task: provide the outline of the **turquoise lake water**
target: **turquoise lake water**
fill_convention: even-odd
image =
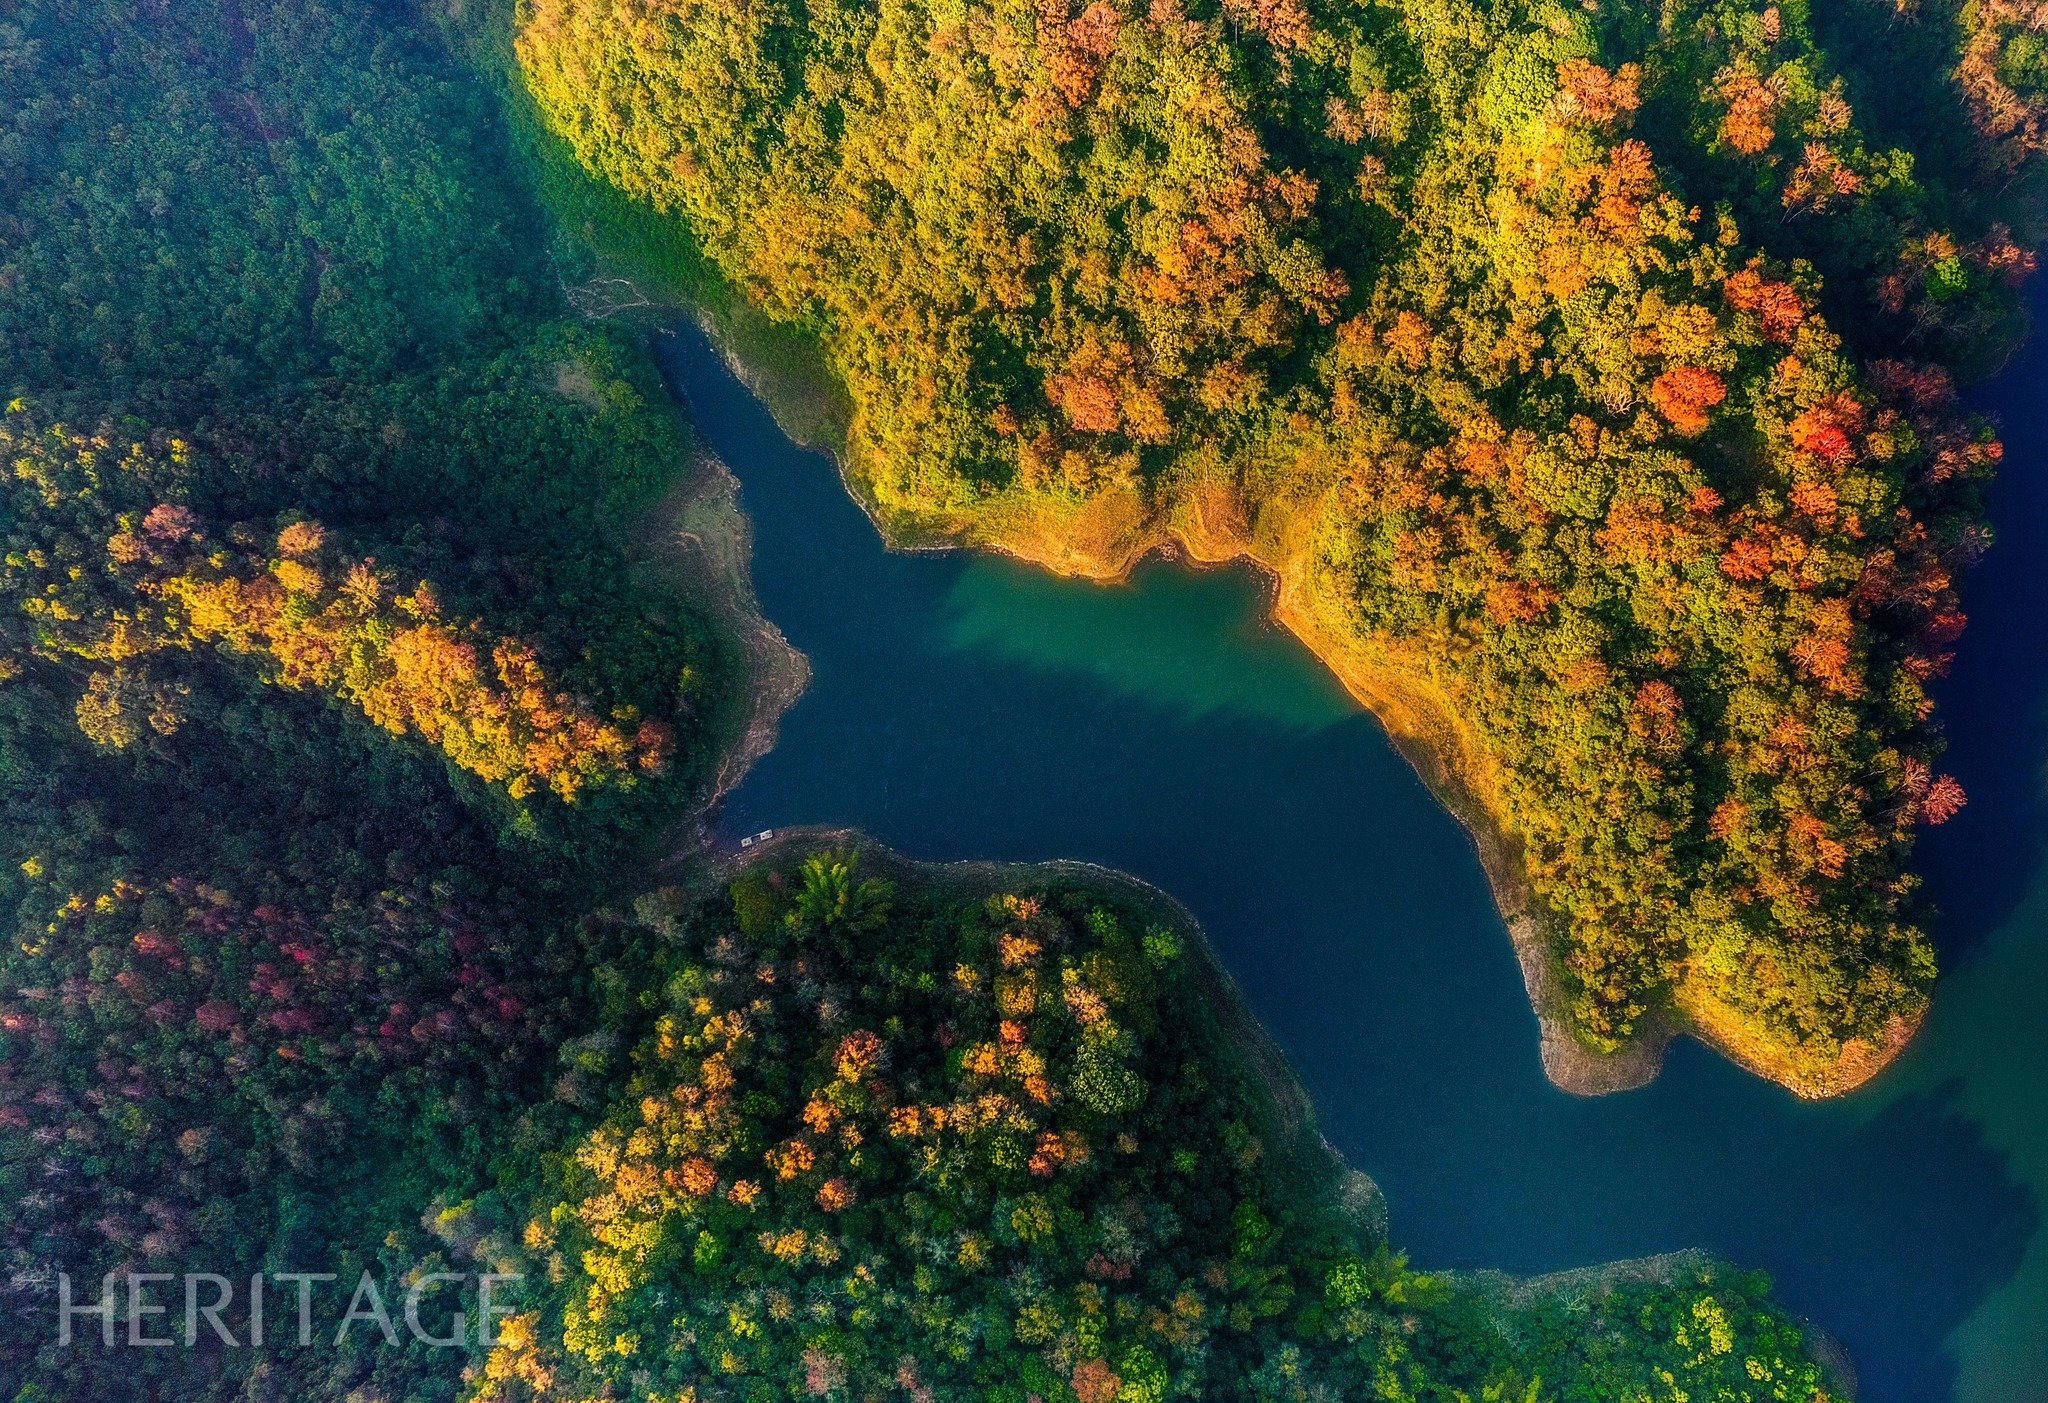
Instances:
[[[1313,656],[1264,618],[1265,598],[1249,574],[1148,561],[1122,586],[1064,581],[1007,560],[961,553],[888,553],[823,456],[793,446],[692,328],[656,339],[664,373],[710,446],[734,469],[755,530],[754,577],[764,611],[811,660],[815,680],[784,720],[778,744],[727,801],[721,823],[733,835],[789,824],[850,824],[915,858],[1084,859],[1127,869],[1185,902],[1314,1096],[1323,1132],[1387,1192],[1393,1237],[1421,1267],[1496,1267],[1527,1274],[1694,1246],[1773,1273],[1782,1299],[1849,1346],[1867,1403],[2028,1403],[2048,1396],[2048,863],[2048,407],[2048,352],[2033,350],[1978,398],[2005,419],[2008,468],[1993,501],[2000,544],[1964,585],[1972,624],[1942,697],[1969,806],[1922,847],[1948,967],[1927,1030],[1897,1066],[1851,1098],[1809,1105],[1682,1041],[1653,1087],[1592,1101],[1560,1094],[1540,1075],[1534,1019],[1470,840]]]

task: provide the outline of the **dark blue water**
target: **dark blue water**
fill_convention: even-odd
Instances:
[[[723,825],[737,834],[793,823],[852,824],[917,858],[1088,859],[1131,871],[1185,901],[1314,1096],[1324,1133],[1387,1192],[1394,1238],[1423,1267],[1491,1266],[1526,1274],[1694,1246],[1773,1272],[1782,1299],[1838,1336],[1857,1359],[1866,1403],[2048,1398],[2048,1359],[2032,1374],[2029,1342],[1980,1313],[2012,1282],[2039,1227],[2041,1178],[2016,1167],[2014,1139],[2047,1119],[2026,1075],[1974,1084],[1964,1060],[2027,1058],[1962,1017],[1937,1022],[1900,1071],[1850,1099],[1810,1106],[1685,1042],[1652,1088],[1592,1101],[1559,1094],[1540,1075],[1534,1018],[1469,839],[1310,655],[1263,619],[1264,599],[1249,576],[1149,563],[1122,587],[1055,580],[1015,563],[960,554],[888,554],[823,457],[792,446],[693,329],[660,339],[663,369],[708,443],[736,471],[756,533],[754,575],[764,611],[813,662],[814,683],[785,719],[779,743],[727,802]],[[2003,545],[1969,585],[1975,622],[1945,699],[1959,738],[1952,761],[1973,802],[1928,848],[1931,885],[1953,913],[1943,935],[1968,964],[2000,949],[2048,984],[2030,892],[2041,865],[2048,681],[2037,615],[2048,600],[2048,498],[2030,467],[2048,452],[2048,432],[2026,426],[2033,384],[2048,384],[2048,364],[2032,356],[1992,396],[2014,418],[2008,478],[1997,499]],[[1981,1340],[1951,1349],[1950,1336],[1971,1320]]]

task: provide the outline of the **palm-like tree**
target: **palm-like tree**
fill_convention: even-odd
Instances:
[[[854,859],[832,852],[820,852],[807,857],[801,866],[802,884],[794,903],[800,919],[806,924],[820,930],[843,924],[859,929],[869,928],[886,917],[889,885],[874,878],[854,880]]]

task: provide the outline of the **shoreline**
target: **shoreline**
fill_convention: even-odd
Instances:
[[[714,728],[719,734],[718,761],[705,793],[683,816],[682,825],[702,832],[723,799],[776,743],[781,717],[809,685],[810,661],[761,610],[752,582],[752,522],[738,504],[739,482],[729,467],[685,424],[690,446],[689,458],[632,533],[636,563],[684,587],[726,632],[739,661],[737,684]],[[665,411],[680,415],[664,383]]]
[[[1273,1135],[1300,1192],[1365,1242],[1390,1243],[1390,1211],[1384,1191],[1316,1128],[1313,1101],[1284,1053],[1249,1008],[1197,919],[1173,895],[1127,872],[1080,860],[930,862],[899,854],[858,828],[819,825],[778,829],[744,848],[712,827],[719,802],[775,741],[780,717],[808,685],[811,664],[760,611],[751,578],[752,523],[737,503],[738,482],[729,467],[693,437],[691,459],[640,526],[644,564],[702,588],[747,659],[743,725],[728,729],[711,790],[691,811],[651,870],[698,896],[753,866],[831,847],[843,847],[889,876],[987,894],[998,886],[1063,878],[1115,891],[1143,911],[1156,912],[1186,940],[1205,1010],[1215,1018],[1220,1053],[1263,1091]],[[1563,996],[1540,924],[1529,910],[1517,851],[1422,724],[1397,725],[1388,712],[1416,723],[1430,715],[1430,701],[1369,684],[1385,672],[1315,632],[1315,614],[1288,591],[1288,577],[1239,543],[1205,554],[1178,529],[1160,529],[1119,560],[1119,577],[1153,554],[1185,558],[1198,569],[1249,564],[1268,586],[1271,619],[1295,634],[1378,720],[1390,741],[1470,834],[1503,918],[1539,1023],[1539,1050],[1546,1076],[1562,1090],[1588,1096],[1640,1086],[1655,1078],[1675,1029],[1663,1023],[1616,1054],[1602,1056],[1578,1041],[1554,1010]],[[1519,1277],[1495,1270],[1432,1273],[1483,1302],[1496,1328],[1509,1329],[1516,1313],[1550,1296],[1595,1302],[1618,1284],[1675,1280],[1718,1261],[1697,1248]],[[839,452],[792,432],[791,439],[829,454],[843,489],[861,506],[890,550],[996,549],[1049,569],[1052,565],[999,543],[899,542],[858,492]],[[1831,1334],[1805,1321],[1805,1348],[1852,1403],[1857,1385],[1853,1360]],[[750,373],[710,315],[697,313],[713,345],[788,433],[766,376]]]
[[[777,829],[743,849],[735,841],[703,844],[676,859],[696,858],[685,884],[693,898],[758,867],[829,850],[845,853],[862,871],[956,897],[982,898],[1001,890],[1067,879],[1081,886],[1109,890],[1183,939],[1204,1009],[1215,1016],[1220,1055],[1262,1089],[1295,1192],[1310,1198],[1314,1210],[1334,1214],[1367,1244],[1390,1244],[1388,1203],[1380,1187],[1316,1129],[1312,1099],[1283,1052],[1252,1014],[1198,921],[1172,894],[1124,871],[1072,858],[1030,862],[981,859],[930,861],[906,856],[854,826],[808,825]],[[1492,1268],[1433,1271],[1428,1274],[1481,1302],[1497,1328],[1510,1329],[1516,1316],[1549,1299],[1577,1305],[1595,1303],[1619,1285],[1675,1284],[1682,1276],[1725,1265],[1708,1251],[1692,1248],[1585,1265],[1523,1277]],[[1795,1317],[1804,1328],[1804,1349],[1831,1377],[1837,1395],[1853,1403],[1856,1393],[1855,1363],[1838,1341],[1812,1321]]]
[[[846,408],[818,353],[744,303],[715,307],[693,299],[664,307],[648,302],[643,317],[687,317],[792,441],[827,457],[843,490],[868,518],[888,550],[905,552],[992,551],[1062,576],[1115,584],[1155,554],[1201,566],[1251,568],[1270,594],[1270,619],[1296,637],[1369,713],[1436,799],[1457,819],[1474,845],[1537,1022],[1537,1053],[1547,1080],[1568,1095],[1597,1096],[1642,1088],[1657,1079],[1672,1040],[1688,1035],[1743,1069],[1807,1100],[1824,1099],[1852,1091],[1888,1066],[1910,1042],[1926,1013],[1893,1021],[1881,1043],[1854,1040],[1827,1064],[1802,1064],[1788,1058],[1697,988],[1680,987],[1642,1016],[1635,1037],[1611,1054],[1590,1047],[1572,1029],[1554,938],[1557,917],[1539,908],[1525,878],[1520,846],[1486,798],[1494,786],[1477,742],[1416,666],[1346,636],[1308,582],[1302,541],[1310,513],[1297,502],[1267,502],[1254,523],[1231,501],[1196,488],[1155,505],[1130,489],[1112,491],[1060,516],[1038,503],[1023,511],[980,515],[958,512],[898,520],[865,483],[845,445]],[[721,797],[773,740],[772,720],[747,754],[692,818],[701,827]],[[773,710],[776,717],[802,689],[801,681]]]
[[[1225,502],[1214,523],[1201,487],[1154,505],[1128,489],[1104,494],[1057,522],[1027,520],[1051,514],[1035,507],[1021,519],[953,513],[897,520],[866,484],[845,447],[845,409],[813,347],[802,365],[788,362],[806,350],[749,306],[721,310],[695,303],[678,309],[694,321],[732,372],[761,401],[788,438],[829,458],[843,490],[861,508],[889,550],[906,552],[993,551],[1064,577],[1116,584],[1154,555],[1202,566],[1251,568],[1266,586],[1271,620],[1295,636],[1368,712],[1435,798],[1457,819],[1474,845],[1538,1024],[1538,1056],[1547,1080],[1569,1095],[1598,1096],[1646,1087],[1660,1075],[1670,1043],[1688,1036],[1740,1067],[1809,1101],[1847,1094],[1879,1073],[1901,1054],[1925,1018],[1927,1000],[1911,1019],[1894,1019],[1881,1043],[1854,1039],[1829,1063],[1802,1063],[1786,1057],[1703,991],[1681,986],[1643,1015],[1633,1038],[1613,1052],[1601,1052],[1580,1039],[1571,1026],[1565,982],[1555,951],[1556,915],[1540,908],[1526,880],[1520,846],[1486,798],[1494,785],[1477,741],[1419,669],[1347,636],[1309,585],[1301,541],[1309,513],[1286,501],[1266,505],[1258,522],[1248,522],[1235,502]]]

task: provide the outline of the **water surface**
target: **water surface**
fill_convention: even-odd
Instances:
[[[2002,544],[1968,585],[1974,620],[1944,699],[1958,740],[1950,760],[1973,801],[1925,850],[1952,966],[1926,1034],[1896,1069],[1852,1098],[1811,1106],[1684,1042],[1651,1088],[1592,1101],[1557,1093],[1538,1069],[1535,1021],[1469,839],[1314,657],[1264,618],[1265,598],[1249,574],[1148,562],[1123,586],[1064,581],[998,557],[887,553],[823,457],[792,446],[692,329],[660,339],[663,369],[711,446],[736,471],[755,530],[754,576],[764,611],[813,662],[814,683],[784,720],[778,744],[728,800],[723,823],[734,833],[796,823],[855,824],[905,854],[933,860],[1083,858],[1131,871],[1185,901],[1314,1096],[1324,1133],[1387,1191],[1393,1235],[1419,1265],[1538,1272],[1694,1246],[1773,1272],[1782,1299],[1838,1335],[1857,1359],[1865,1403],[2048,1401],[2048,1251],[2039,1217],[2048,1179],[2048,877],[2043,876],[2043,758],[2048,755],[2048,669],[2037,612],[2048,595],[2048,498],[2035,467],[2048,452],[2048,421],[2028,403],[2048,360],[2032,354],[1986,396],[2011,411],[2007,478],[1996,503]]]

